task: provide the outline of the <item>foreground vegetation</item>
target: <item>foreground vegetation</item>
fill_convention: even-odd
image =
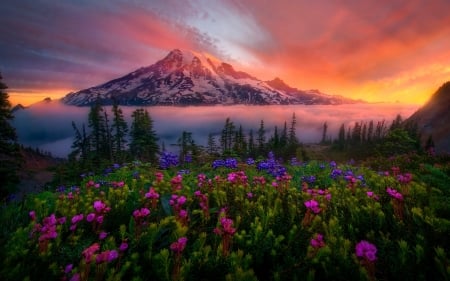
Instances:
[[[1,275],[3,280],[320,280],[448,280],[450,276],[450,209],[449,164],[448,157],[426,157],[413,154],[390,158],[376,158],[361,164],[310,161],[302,163],[294,159],[282,164],[271,152],[266,159],[239,161],[233,158],[218,159],[202,166],[190,163],[179,164],[176,156],[164,152],[158,165],[136,162],[120,166],[115,164],[102,175],[85,174],[77,186],[60,186],[55,190],[28,196],[23,202],[7,204],[1,208]]]

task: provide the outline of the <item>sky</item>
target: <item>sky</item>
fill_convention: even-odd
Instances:
[[[154,0],[150,1],[142,0],[72,0],[59,1],[41,0],[2,0],[0,4],[0,72],[8,88],[11,103],[28,105],[48,97],[58,99],[71,92],[98,85],[160,60],[175,48],[206,53],[262,80],[282,79],[289,85],[303,90],[318,89],[323,92],[373,102],[396,102],[423,105],[439,86],[450,79],[450,0],[295,0]]]

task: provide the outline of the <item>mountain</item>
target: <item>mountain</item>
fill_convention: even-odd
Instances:
[[[88,106],[98,101],[102,104],[111,104],[113,99],[117,100],[120,105],[224,105],[243,104],[254,105],[321,104],[345,104],[363,102],[353,100],[339,96],[327,95],[317,90],[311,90],[305,91],[290,87],[278,78],[271,81],[262,81],[244,72],[236,70],[230,64],[218,61],[205,55],[174,49],[166,57],[152,65],[141,68],[131,73],[98,86],[67,94],[61,101],[67,105]]]
[[[428,138],[431,135],[435,144],[435,148],[437,152],[445,152],[450,153],[450,80],[441,86],[432,96],[429,101],[412,115],[408,120],[417,123],[423,140],[424,143]]]

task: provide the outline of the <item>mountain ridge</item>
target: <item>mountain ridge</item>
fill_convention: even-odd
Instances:
[[[125,75],[102,84],[73,93],[67,94],[61,101],[67,105],[88,106],[98,102],[102,104],[111,104],[114,99],[121,105],[136,105],[140,106],[157,105],[233,105],[237,104],[256,105],[278,105],[301,104],[309,105],[318,104],[351,104],[365,102],[360,100],[354,100],[340,96],[328,95],[316,90],[301,90],[291,87],[278,77],[268,82],[261,80],[245,72],[237,70],[229,63],[214,61],[207,55],[174,49],[164,58],[149,66],[143,67]]]
[[[437,152],[445,152],[450,153],[450,113],[449,109],[450,103],[450,81],[448,81],[442,85],[438,89],[425,104],[409,117],[408,120],[417,124],[423,143],[431,136],[435,144],[435,148]]]

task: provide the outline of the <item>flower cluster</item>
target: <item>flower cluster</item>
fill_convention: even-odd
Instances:
[[[224,167],[228,168],[233,169],[237,168],[238,162],[235,158],[228,158],[224,160],[222,159],[220,159],[213,161],[212,166],[215,169],[222,167]]]
[[[387,192],[391,197],[400,201],[403,201],[403,195],[396,190],[392,188],[388,187],[387,188],[386,190]]]
[[[183,176],[180,174],[178,174],[178,175],[172,178],[170,182],[172,187],[173,192],[174,191],[183,189],[182,188],[182,184]]]
[[[247,181],[248,179],[244,171],[240,171],[236,172],[233,172],[228,174],[227,178],[228,182],[232,183],[233,184],[238,184],[247,185]]]
[[[357,257],[364,259],[371,262],[374,262],[377,258],[376,256],[377,250],[376,246],[368,242],[368,241],[363,240],[356,244],[355,251]]]
[[[83,221],[84,217],[85,216],[81,213],[82,214],[78,214],[72,217],[71,222],[70,230],[73,231],[75,231],[77,227],[77,224],[82,221]]]
[[[208,197],[206,194],[202,194],[200,190],[198,190],[194,192],[194,195],[200,200],[199,205],[202,210],[205,217],[205,218],[209,218],[209,202]]]
[[[302,179],[303,182],[307,182],[309,184],[314,184],[316,180],[316,177],[313,175],[308,175],[310,176],[306,175],[308,176],[303,176]]]
[[[186,202],[187,200],[185,196],[179,196],[175,194],[174,193],[169,201],[169,203],[172,207],[174,211],[176,217],[178,221],[179,221],[184,225],[186,225],[188,220],[188,214],[186,210],[182,209],[182,207]]]
[[[403,174],[399,174],[397,177],[398,182],[402,184],[407,184],[411,182],[412,180],[412,174],[410,173],[407,173]]]
[[[175,242],[174,242],[170,245],[170,249],[175,253],[178,254],[182,252],[185,248],[188,240],[186,237],[181,237]]]
[[[163,151],[160,157],[159,162],[159,167],[162,169],[168,169],[171,167],[175,167],[179,165],[179,161],[178,156],[173,153],[165,151]]]
[[[313,197],[313,198],[317,197],[322,196],[328,201],[331,201],[331,194],[328,189],[322,189],[308,188],[305,186],[302,190]]]
[[[280,177],[286,174],[286,168],[282,165],[275,159],[274,154],[270,152],[267,159],[258,163],[257,168],[260,171],[264,171],[273,176],[274,177]]]
[[[145,194],[145,198],[150,199],[152,204],[152,208],[155,209],[156,209],[158,201],[158,200],[160,196],[155,190],[153,187],[150,187],[149,191],[146,193]]]
[[[93,223],[93,226],[94,230],[97,230],[98,226],[102,224],[104,220],[104,215],[109,212],[112,209],[105,204],[105,203],[100,200],[98,200],[93,203],[93,207],[95,211],[95,212],[90,213],[86,216],[86,220],[91,223]]]
[[[310,240],[310,244],[313,248],[317,249],[321,248],[325,246],[325,243],[323,239],[323,235],[321,234],[316,234],[315,237]]]
[[[321,209],[319,208],[319,204],[316,200],[312,199],[311,200],[304,202],[305,207],[309,210],[316,214],[320,213]]]
[[[57,230],[57,226],[65,223],[66,217],[56,218],[55,214],[51,214],[50,216],[46,217],[42,220],[42,224],[37,223],[34,225],[32,234],[39,232],[39,237],[38,239],[40,252],[44,252],[47,250],[49,241],[55,239],[58,235]],[[29,213],[32,220],[35,221],[36,219],[34,210]]]

